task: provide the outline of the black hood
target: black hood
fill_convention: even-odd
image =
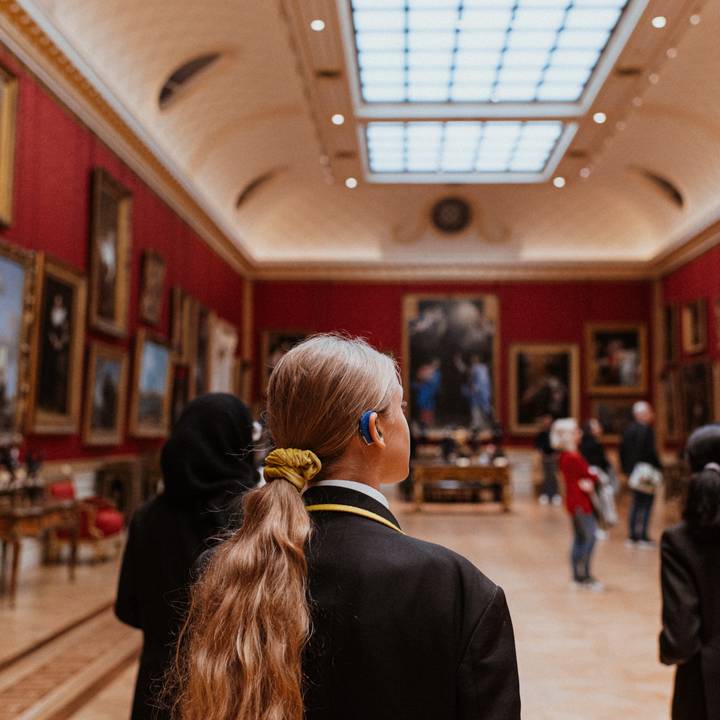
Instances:
[[[162,451],[161,463],[166,497],[171,503],[200,508],[210,502],[227,501],[258,483],[253,461],[252,432],[252,418],[245,404],[233,395],[222,393],[210,393],[197,398],[189,403],[178,420]]]

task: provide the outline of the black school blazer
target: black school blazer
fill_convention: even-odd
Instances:
[[[313,632],[304,656],[306,720],[518,720],[520,716],[519,681],[512,625],[504,593],[466,559],[443,547],[406,536],[373,520],[343,513],[312,512],[314,531],[308,546],[309,579]],[[350,489],[324,486],[309,489],[304,496],[306,504],[339,503],[369,510],[397,524],[391,512],[371,497]]]
[[[688,533],[685,523],[681,523],[663,532],[661,544],[661,567],[663,612],[663,629],[660,635],[660,658],[663,663],[677,666],[672,711],[672,720],[714,720],[720,717],[720,549],[715,545],[702,545],[693,540]]]

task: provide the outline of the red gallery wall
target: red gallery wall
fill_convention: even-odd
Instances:
[[[650,330],[652,291],[651,282],[546,282],[436,283],[294,282],[266,281],[255,283],[255,353],[260,363],[262,332],[268,330],[345,331],[363,336],[380,349],[392,351],[402,362],[402,298],[408,293],[493,293],[499,298],[501,355],[500,360],[501,420],[506,426],[509,419],[508,381],[509,344],[518,342],[546,342],[579,343],[581,351],[581,393],[583,418],[589,413],[589,399],[584,391],[585,383],[584,324],[590,322],[645,322]],[[528,439],[513,438],[516,442],[527,443]],[[260,388],[256,385],[256,397],[260,397]],[[649,335],[649,348],[653,340]]]
[[[707,321],[708,325],[707,350],[703,354],[691,356],[681,355],[681,360],[700,359],[708,358],[713,360],[720,359],[720,352],[718,330],[715,320],[714,302],[720,295],[720,243],[701,255],[664,277],[662,283],[663,303],[681,305],[701,298],[707,300]],[[678,336],[675,340],[677,347],[682,347]]]
[[[240,329],[241,319],[242,278],[210,249],[201,238],[81,122],[65,108],[1,46],[0,63],[19,78],[13,223],[9,228],[0,230],[0,239],[28,249],[44,251],[80,270],[88,272],[91,181],[92,168],[103,166],[132,192],[132,273],[129,314],[129,337],[119,341],[88,329],[87,340],[97,339],[127,347],[132,352],[134,336],[138,327],[138,290],[141,258],[143,249],[154,249],[167,261],[166,290],[162,321],[156,331],[167,337],[171,286],[178,285]],[[108,447],[86,447],[79,436],[43,436],[28,436],[27,448],[43,451],[47,460],[114,454],[135,453],[158,445],[160,441],[127,438],[123,445]]]

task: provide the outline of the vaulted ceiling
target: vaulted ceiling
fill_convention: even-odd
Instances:
[[[350,267],[425,268],[429,274],[505,265],[515,267],[557,263],[642,264],[658,258],[720,217],[720,2],[691,0],[651,0],[555,173],[567,181],[562,189],[551,184],[376,184],[366,181],[362,145],[351,95],[352,80],[335,0],[315,0],[22,0],[21,4],[117,110],[130,121],[163,162],[261,271],[321,267],[328,271]],[[450,194],[468,201],[474,217],[467,229],[453,236],[438,232],[429,221],[433,202]],[[211,52],[220,54],[161,107],[157,101],[167,79],[189,60]],[[342,113],[347,121],[338,127],[330,121],[333,114]],[[652,27],[652,17],[667,17],[665,28]],[[312,19],[325,21],[322,33],[310,29]],[[601,110],[608,120],[598,125],[591,116]],[[355,189],[345,187],[348,176],[359,179]]]

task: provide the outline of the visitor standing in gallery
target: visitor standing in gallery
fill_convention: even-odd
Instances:
[[[591,500],[591,495],[598,481],[588,464],[578,450],[581,434],[577,421],[572,418],[565,418],[554,421],[551,430],[551,444],[560,453],[558,463],[565,485],[565,504],[572,521],[573,533],[573,540],[571,548],[571,560],[572,580],[575,585],[598,592],[603,589],[602,584],[592,576],[591,569],[592,554],[595,544],[597,525]]]
[[[655,544],[650,538],[648,533],[653,503],[660,476],[661,463],[657,453],[655,435],[652,425],[654,421],[654,413],[650,404],[640,400],[633,405],[633,422],[628,425],[623,434],[619,450],[622,470],[628,477],[628,484],[632,491],[632,500],[629,518],[628,544],[641,547],[651,547]]]
[[[269,718],[320,720],[425,720],[479,718],[486,720],[520,720],[520,698],[512,624],[503,591],[464,558],[445,548],[405,535],[380,489],[381,483],[398,483],[408,475],[410,439],[396,362],[360,340],[322,334],[302,342],[281,359],[270,378],[267,395],[268,430],[277,448],[266,457],[264,474],[267,484],[245,495],[242,527],[204,561],[201,577],[194,587],[188,626],[180,645],[180,716],[185,720],[255,720]]]
[[[120,575],[115,611],[120,620],[143,631],[143,645],[132,710],[132,720],[162,720],[170,717],[169,698],[161,698],[165,673],[174,654],[173,647],[185,617],[188,587],[192,569],[199,555],[223,534],[232,520],[237,524],[239,508],[238,498],[257,483],[258,477],[253,464],[252,443],[253,419],[244,404],[232,394],[210,393],[191,401],[179,418],[161,454],[164,491],[137,510],[131,521]]]
[[[660,658],[663,663],[677,666],[672,707],[672,720],[712,720],[720,717],[720,584],[720,424],[705,425],[693,432],[688,441],[688,457],[692,473],[682,522],[664,532],[661,541],[662,616],[663,627],[660,637]]]

